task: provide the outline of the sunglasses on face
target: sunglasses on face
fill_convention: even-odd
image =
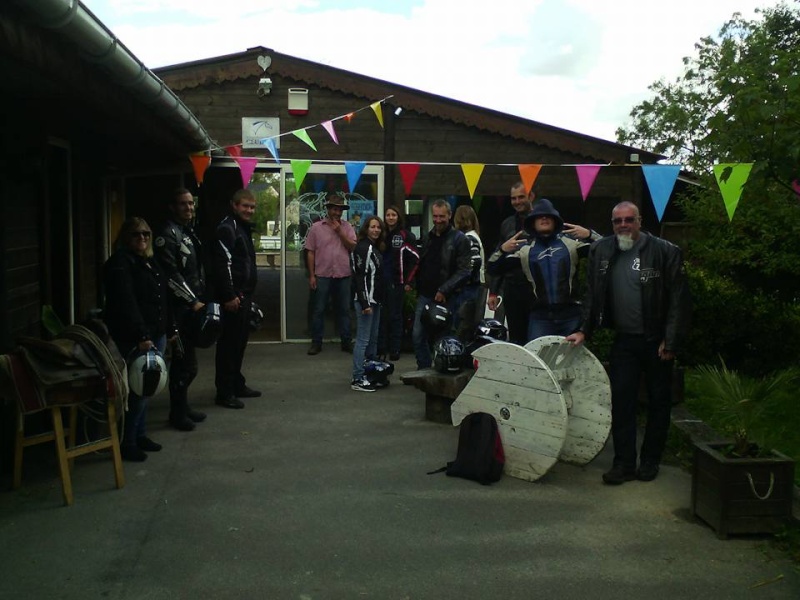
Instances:
[[[149,231],[135,231],[131,232],[131,237],[136,238],[140,237],[145,239],[149,239],[151,236],[151,232]]]
[[[635,223],[638,219],[638,217],[630,216],[625,217],[618,217],[611,220],[613,225],[619,225],[624,223],[627,224],[631,224]]]

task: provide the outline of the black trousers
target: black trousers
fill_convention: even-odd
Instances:
[[[661,360],[658,356],[659,341],[649,341],[639,335],[617,334],[610,352],[610,373],[612,400],[612,434],[614,445],[614,465],[631,470],[637,467],[637,404],[641,377],[644,373],[648,399],[646,427],[639,457],[641,463],[659,464],[665,447],[670,424],[673,362]]]
[[[241,372],[244,356],[250,333],[249,324],[249,318],[251,299],[247,297],[241,300],[240,309],[236,312],[230,312],[223,309],[221,314],[222,332],[216,346],[215,363],[215,384],[218,397],[224,398],[234,396],[245,387],[245,378]]]
[[[533,293],[530,283],[526,281],[519,282],[511,280],[504,280],[502,293],[503,301],[501,306],[505,308],[505,313],[509,334],[509,341],[519,345],[525,345],[528,340],[528,325]]]
[[[169,370],[170,414],[177,418],[185,417],[188,409],[188,389],[198,372],[198,366],[196,349],[193,343],[191,327],[192,312],[188,310],[184,310],[179,317],[178,327],[183,349],[183,355],[173,354]]]

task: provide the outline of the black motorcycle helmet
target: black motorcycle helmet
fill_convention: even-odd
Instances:
[[[261,308],[253,301],[251,301],[250,306],[250,311],[248,324],[251,331],[256,331],[260,328],[264,318],[264,314]]]
[[[476,327],[475,337],[477,338],[483,336],[500,341],[507,341],[508,337],[508,332],[506,327],[498,320],[492,318],[488,318],[480,321]]]
[[[208,348],[215,344],[222,332],[222,327],[220,309],[220,304],[211,302],[206,304],[203,308],[193,314],[193,341],[195,346],[199,348]]]
[[[394,364],[386,361],[367,359],[364,363],[364,374],[367,380],[376,387],[382,388],[388,386],[390,382],[388,378],[394,371]]]
[[[421,318],[422,325],[431,336],[435,336],[447,333],[450,329],[452,321],[452,313],[445,305],[435,302],[431,302],[425,306]]]
[[[452,373],[460,371],[463,366],[465,351],[464,343],[456,337],[451,335],[447,335],[440,338],[434,346],[434,352],[433,363],[436,370],[443,373]]]

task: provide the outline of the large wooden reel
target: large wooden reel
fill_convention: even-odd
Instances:
[[[520,346],[504,342],[497,342],[481,347],[472,354],[479,366],[473,377],[451,406],[451,417],[454,425],[459,425],[466,415],[475,412],[483,412],[493,415],[497,421],[506,457],[505,474],[534,482],[546,473],[558,460],[567,435],[568,413],[561,386],[546,363],[532,352]]]
[[[602,364],[584,345],[574,346],[565,341],[562,336],[544,336],[527,343],[524,347],[538,356],[548,367],[561,387],[568,412],[568,425],[566,439],[559,458],[563,461],[581,465],[586,464],[596,457],[606,443],[611,427],[611,395],[609,378]]]

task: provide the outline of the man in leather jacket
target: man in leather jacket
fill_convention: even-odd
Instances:
[[[613,467],[602,476],[605,484],[616,485],[635,479],[651,481],[657,477],[670,423],[672,370],[675,356],[687,334],[691,308],[691,302],[680,248],[664,240],[641,231],[641,219],[638,207],[630,202],[621,202],[611,211],[614,235],[595,242],[589,253],[588,282],[582,329],[565,339],[578,345],[598,327],[613,328],[615,336],[610,355],[610,374],[612,398],[612,434],[614,445]],[[647,423],[637,465],[637,428],[636,413],[639,384],[643,372],[648,392]]]
[[[412,333],[412,337],[418,369],[429,368],[432,364],[430,339],[422,323],[422,315],[426,306],[434,302],[446,305],[452,311],[452,304],[457,294],[471,276],[471,245],[465,234],[450,225],[451,211],[450,204],[443,199],[435,200],[431,209],[434,226],[426,238],[421,250],[418,268],[414,279],[418,293]]]
[[[493,274],[489,281],[489,292],[487,303],[489,310],[494,311],[503,310],[509,333],[509,341],[523,346],[527,340],[530,307],[533,300],[531,287],[521,268],[508,269],[503,274]],[[533,190],[526,194],[524,182],[518,181],[511,186],[510,195],[512,207],[516,212],[502,221],[500,228],[500,239],[497,249],[514,238],[516,246],[509,252],[514,252],[527,243],[528,237],[524,226],[525,220],[532,208],[536,195]],[[498,318],[502,321],[502,315],[498,314]]]
[[[212,258],[216,300],[222,307],[222,332],[216,346],[215,365],[216,404],[227,408],[240,409],[245,407],[240,398],[261,397],[261,392],[248,387],[242,372],[243,359],[249,336],[249,317],[257,280],[257,270],[250,223],[256,208],[255,196],[248,189],[242,189],[235,192],[231,200],[232,213],[217,226]]]
[[[206,290],[205,276],[200,242],[192,228],[195,206],[193,195],[183,187],[174,191],[168,203],[170,215],[153,244],[154,255],[165,274],[182,345],[182,352],[174,352],[169,369],[170,414],[169,423],[175,428],[182,431],[193,431],[196,424],[205,420],[205,413],[191,409],[188,402],[188,389],[198,372],[196,350],[191,333],[192,320],[196,312],[206,306],[203,300]]]

